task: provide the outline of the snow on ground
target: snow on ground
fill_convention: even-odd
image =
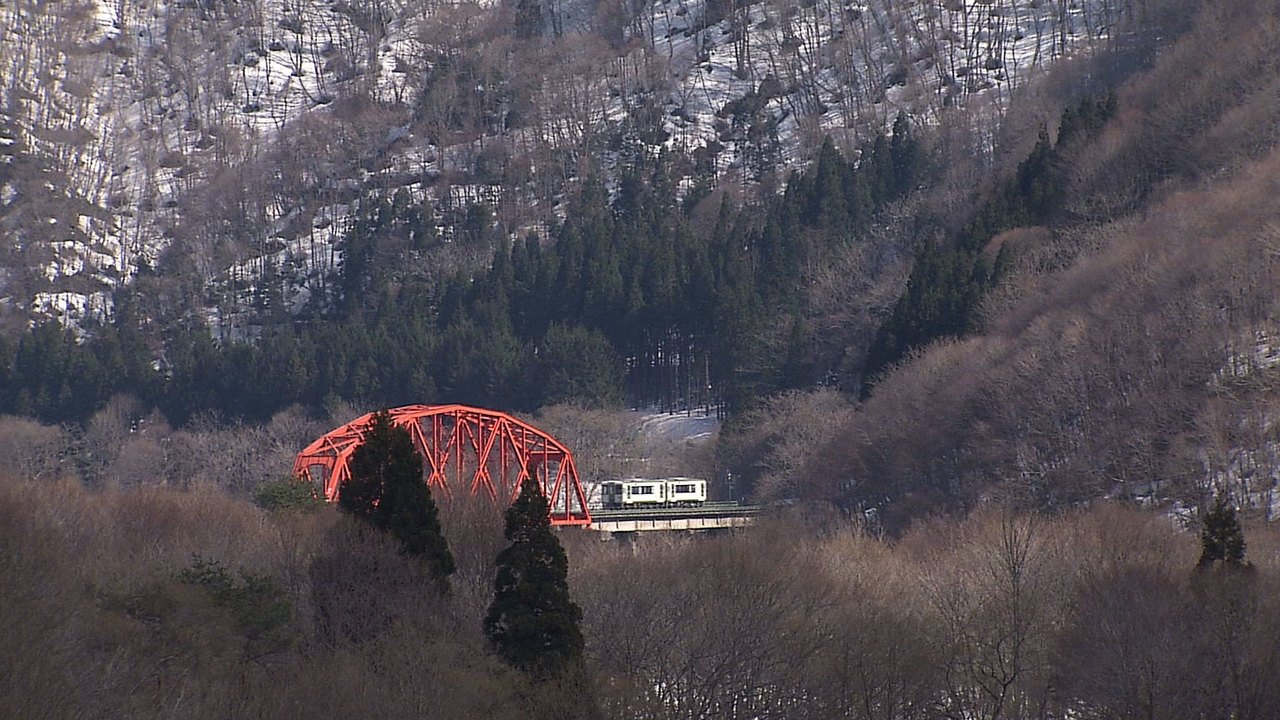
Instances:
[[[1229,372],[1234,375],[1239,376],[1245,375],[1258,370],[1265,370],[1275,368],[1280,365],[1280,341],[1275,338],[1273,333],[1260,329],[1253,332],[1251,352],[1247,351],[1242,353],[1233,355],[1229,361]]]
[[[635,412],[637,432],[644,442],[648,444],[704,443],[714,439],[720,428],[721,420],[714,414],[701,409],[687,413]]]
[[[154,262],[182,220],[184,193],[201,185],[200,158],[211,153],[227,154],[220,162],[242,162],[235,153],[261,144],[307,113],[325,111],[348,83],[365,84],[381,102],[411,102],[410,81],[423,71],[422,7],[406,3],[377,5],[387,16],[376,33],[346,2],[265,0],[247,17],[243,8],[176,1],[129,5],[98,0],[79,21],[54,11],[1,4],[0,107],[24,107],[16,115],[25,143],[67,172],[67,193],[101,209],[100,218],[72,233],[75,216],[53,217],[41,234],[54,242],[84,244],[84,252],[61,248],[42,270],[57,292],[83,292],[84,279],[111,287],[130,280],[140,261]],[[749,5],[743,18],[706,19],[707,0],[658,0],[647,4],[649,18],[630,26],[631,50],[646,44],[667,78],[652,87],[633,65],[631,79],[592,77],[584,90],[602,95],[590,103],[595,123],[620,123],[628,116],[626,82],[666,93],[662,123],[666,146],[685,151],[716,147],[715,170],[751,176],[750,165],[796,164],[802,146],[829,133],[852,144],[885,127],[904,109],[927,121],[949,103],[987,103],[996,113],[1011,91],[1050,61],[1105,37],[1106,29],[1091,26],[1089,18],[1105,0],[1066,4],[1008,0],[961,0],[907,4],[884,0],[766,0]],[[219,274],[238,286],[270,266],[304,268],[305,282],[285,293],[296,308],[312,289],[311,273],[331,271],[350,208],[324,208],[308,233],[264,237],[267,255],[220,269]],[[411,136],[406,126],[396,143],[391,172],[407,178],[437,175],[443,167],[468,167],[488,138],[439,149]],[[589,25],[591,3],[561,3],[569,33]],[[581,141],[575,117],[546,120],[565,144]],[[272,207],[266,220],[280,224],[298,207]],[[548,81],[547,112],[557,105],[556,81]],[[2,200],[8,205],[15,192],[6,184]],[[511,147],[528,145],[517,130]],[[87,299],[64,308],[93,307]],[[568,102],[564,112],[575,113],[582,107]]]
[[[1266,440],[1260,447],[1248,448],[1233,447],[1225,452],[1224,464],[1215,469],[1206,461],[1206,473],[1210,487],[1227,489],[1235,500],[1244,508],[1261,510],[1268,521],[1280,516],[1280,443]]]
[[[77,327],[74,321],[86,319],[104,320],[111,315],[114,305],[110,294],[103,291],[89,293],[69,292],[42,292],[37,294],[32,301],[33,307],[43,315],[57,319],[71,327]]]
[[[46,158],[58,174],[47,189],[65,195],[69,206],[84,202],[96,207],[95,218],[75,229],[74,218],[54,206],[34,236],[12,238],[13,244],[51,243],[46,264],[34,268],[53,288],[28,301],[35,314],[49,314],[75,325],[77,312],[103,306],[82,289],[86,285],[116,286],[131,279],[140,262],[154,262],[182,220],[184,193],[203,182],[201,156],[223,153],[222,163],[239,164],[238,152],[259,145],[305,114],[328,104],[343,85],[357,81],[371,55],[384,61],[373,87],[389,97],[403,96],[406,71],[395,59],[413,52],[414,22],[392,21],[378,48],[368,48],[371,36],[357,26],[356,13],[345,4],[324,0],[267,0],[253,7],[173,1],[129,5],[99,0],[82,17],[56,5],[0,4],[0,126],[10,122],[31,155]],[[275,261],[332,259],[332,249],[313,250],[320,242],[331,246],[340,227],[335,232],[301,239]],[[2,195],[6,207],[18,197],[16,184],[6,183]],[[7,150],[17,142],[6,127],[2,143]],[[53,300],[69,293],[84,296],[78,301]],[[293,208],[274,208],[282,218]],[[225,275],[244,270],[231,266]]]
[[[1012,91],[1057,58],[1086,44],[1085,19],[1103,0],[1059,6],[1003,0],[969,0],[901,6],[889,1],[815,0],[798,3],[764,1],[749,6],[743,23],[730,18],[708,23],[706,0],[659,0],[651,4],[643,40],[665,63],[671,90],[663,105],[664,146],[686,152],[721,147],[713,162],[718,174],[738,172],[749,182],[754,168],[795,165],[803,147],[828,133],[853,145],[890,125],[902,109],[928,122],[946,105],[966,102],[997,115]],[[254,130],[266,135],[331,96],[336,55],[331,40],[318,46],[304,31],[324,27],[328,38],[351,33],[350,21],[319,1],[295,6],[292,14],[269,1],[268,14],[287,33],[245,55],[246,68],[235,95],[248,97],[258,124]],[[238,287],[250,284],[268,267],[287,270],[300,282],[283,292],[295,312],[314,293],[315,274],[332,271],[341,255],[336,249],[354,207],[323,210],[315,230],[302,237],[272,236],[284,249],[230,266],[222,275]],[[431,146],[405,126],[392,130],[398,149],[389,161],[388,174],[402,178],[430,178],[446,168],[469,168],[485,145],[503,146],[502,138],[481,138],[448,147]],[[403,102],[408,94],[407,80],[424,54],[424,41],[408,13],[391,21],[376,49],[376,93],[385,102]],[[453,185],[440,197],[414,180],[407,185],[415,200],[432,200],[441,212],[480,201],[496,207],[504,200],[502,186]],[[602,95],[591,112],[596,124],[618,124],[628,116],[625,82],[613,67],[606,80],[592,79],[589,90]],[[563,4],[569,32],[586,27],[589,14],[583,5]],[[532,146],[534,127],[509,131],[510,147]],[[575,143],[577,117],[562,117],[560,142]],[[744,104],[767,119],[764,134]]]
[[[1091,4],[1077,3],[1058,9],[1049,4],[965,0],[943,4],[926,3],[904,6],[880,0],[865,3],[824,0],[795,4],[762,2],[749,6],[746,37],[728,18],[709,25],[704,22],[705,0],[666,1],[653,4],[653,44],[664,49],[678,82],[668,101],[663,125],[671,136],[667,143],[687,151],[721,141],[729,152],[720,161],[720,170],[744,166],[751,149],[743,136],[749,128],[733,127],[732,104],[755,99],[778,121],[776,133],[782,159],[790,165],[803,143],[828,134],[853,143],[887,127],[901,109],[931,121],[944,106],[963,102],[1003,106],[1012,90],[1026,82],[1053,59],[1073,51],[1090,40],[1081,34]]]
[[[1251,418],[1251,426],[1241,429],[1254,440],[1246,446],[1230,447],[1211,456],[1207,450],[1201,458],[1209,487],[1228,490],[1242,507],[1261,510],[1269,521],[1280,516],[1280,458],[1280,442],[1270,439],[1275,436],[1275,417]],[[1226,361],[1210,382],[1219,386],[1248,381],[1254,374],[1273,372],[1280,366],[1280,345],[1273,330],[1258,328],[1244,336],[1237,345],[1228,348]]]

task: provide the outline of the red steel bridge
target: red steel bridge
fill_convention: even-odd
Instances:
[[[424,479],[433,490],[449,498],[457,491],[488,495],[494,502],[510,503],[517,495],[526,477],[535,477],[549,501],[552,525],[589,526],[592,521],[572,453],[552,436],[506,413],[460,405],[412,405],[388,410],[393,425],[406,428],[424,460]],[[336,501],[344,481],[350,477],[348,460],[372,426],[374,413],[368,413],[318,438],[297,455],[293,474],[312,483],[327,501]]]

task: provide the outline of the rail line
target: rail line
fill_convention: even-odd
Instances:
[[[752,523],[761,510],[760,506],[741,504],[729,501],[706,502],[698,507],[683,507],[624,509],[591,509],[592,522],[589,529],[608,533],[668,530],[685,531],[714,530],[746,526]]]

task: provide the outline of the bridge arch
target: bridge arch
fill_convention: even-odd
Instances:
[[[534,476],[549,501],[552,525],[590,525],[591,519],[572,453],[554,437],[506,413],[456,404],[452,405],[411,405],[388,410],[393,425],[406,428],[424,460],[424,479],[432,489],[448,497],[468,487],[471,495],[487,494],[495,502],[510,503],[517,495],[525,477]],[[350,477],[349,458],[372,426],[375,413],[368,413],[318,438],[296,456],[293,475],[312,483],[326,500],[336,501],[343,483]]]

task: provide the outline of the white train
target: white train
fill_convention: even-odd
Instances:
[[[684,477],[673,477],[662,479],[651,479],[635,478],[601,482],[600,489],[602,506],[607,509],[659,507],[699,507],[707,501],[707,480]]]

